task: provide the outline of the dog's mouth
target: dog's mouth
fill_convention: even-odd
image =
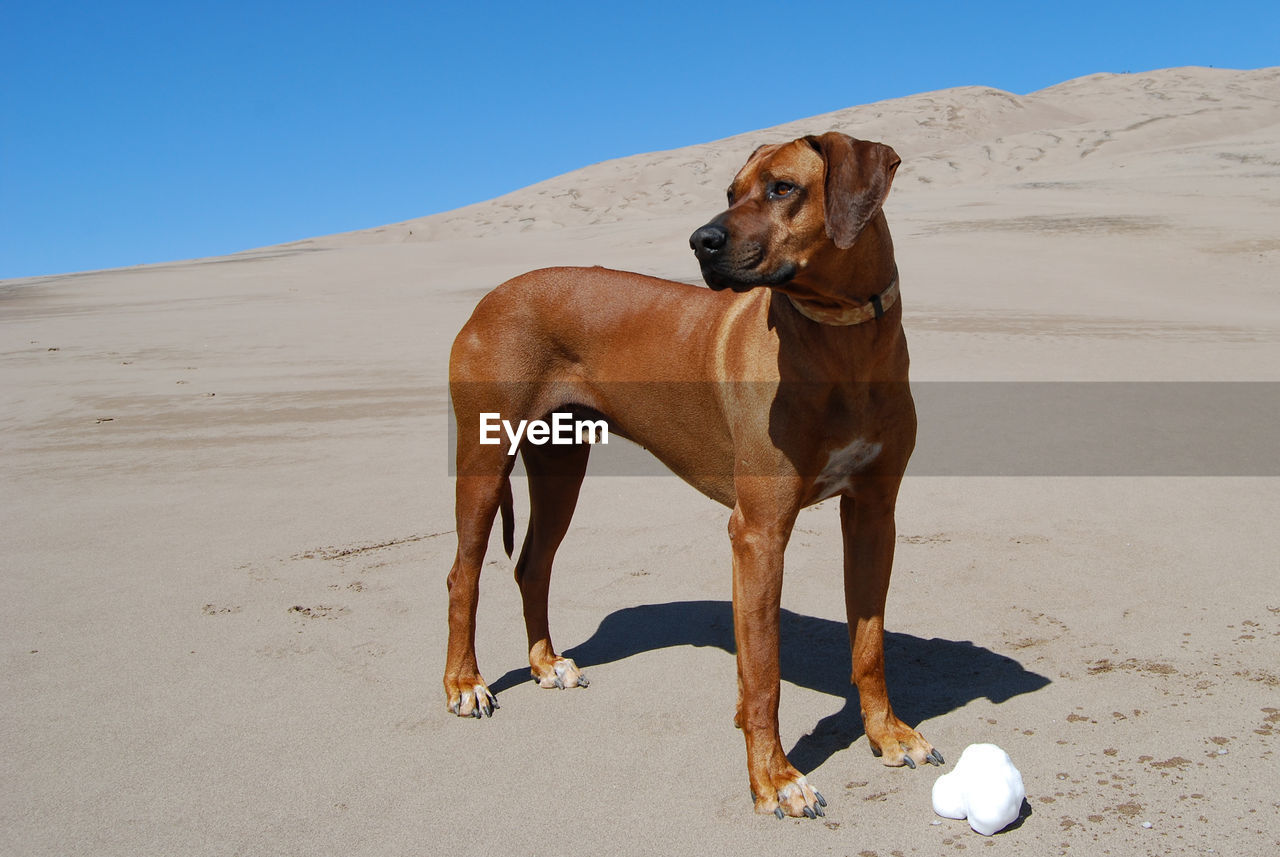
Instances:
[[[699,261],[704,281],[712,289],[718,291],[728,289],[737,292],[744,292],[757,287],[781,286],[789,282],[796,276],[799,267],[788,261],[771,270],[764,266],[764,247],[759,245],[744,246],[737,252],[719,253],[709,257],[699,254]]]
[[[740,293],[759,287],[771,287],[785,285],[795,277],[798,268],[792,263],[788,262],[779,267],[776,271],[766,272],[757,268],[744,270],[734,268],[727,270],[717,265],[703,263],[701,267],[704,281],[712,290],[719,291],[727,289]]]

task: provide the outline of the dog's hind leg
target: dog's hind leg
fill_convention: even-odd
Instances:
[[[554,556],[566,533],[576,506],[590,451],[588,445],[574,445],[566,447],[533,446],[525,443],[522,452],[528,477],[530,497],[530,518],[527,534],[516,565],[515,575],[521,591],[529,648],[529,659],[533,678],[544,688],[584,687],[589,683],[572,659],[561,657],[555,652],[549,632],[548,609],[550,578]]]
[[[506,504],[509,508],[510,486],[507,473],[510,465],[496,460],[493,475],[475,475],[460,468],[456,488],[456,515],[458,546],[454,562],[447,579],[449,594],[448,625],[449,629],[444,682],[448,708],[460,717],[490,715],[497,704],[479,672],[475,652],[476,615],[479,592],[479,579],[491,529],[500,506]]]

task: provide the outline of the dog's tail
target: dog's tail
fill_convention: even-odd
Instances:
[[[508,558],[512,557],[514,546],[514,520],[513,495],[509,478],[504,478],[500,498],[500,510],[502,530],[502,537],[504,549]]]

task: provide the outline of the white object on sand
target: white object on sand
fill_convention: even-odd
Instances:
[[[995,744],[972,744],[966,748],[952,771],[939,777],[931,790],[934,812],[946,818],[967,819],[976,832],[989,836],[1003,829],[1018,818],[1025,795],[1025,789],[1020,772],[1014,767],[1008,754]]]

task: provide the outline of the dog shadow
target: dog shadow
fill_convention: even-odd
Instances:
[[[897,715],[912,726],[950,712],[982,696],[997,703],[1048,686],[1050,679],[1026,669],[1015,660],[969,642],[885,632],[888,689]],[[781,610],[781,676],[784,681],[845,700],[842,709],[821,719],[787,754],[793,765],[804,774],[813,771],[834,754],[851,746],[863,733],[857,690],[850,683],[851,657],[846,623]],[[590,639],[563,652],[584,669],[621,660],[637,654],[677,646],[715,647],[736,654],[731,604],[727,601],[701,600],[645,605],[620,609],[606,616]],[[490,687],[496,693],[530,679],[527,667],[510,670]]]

